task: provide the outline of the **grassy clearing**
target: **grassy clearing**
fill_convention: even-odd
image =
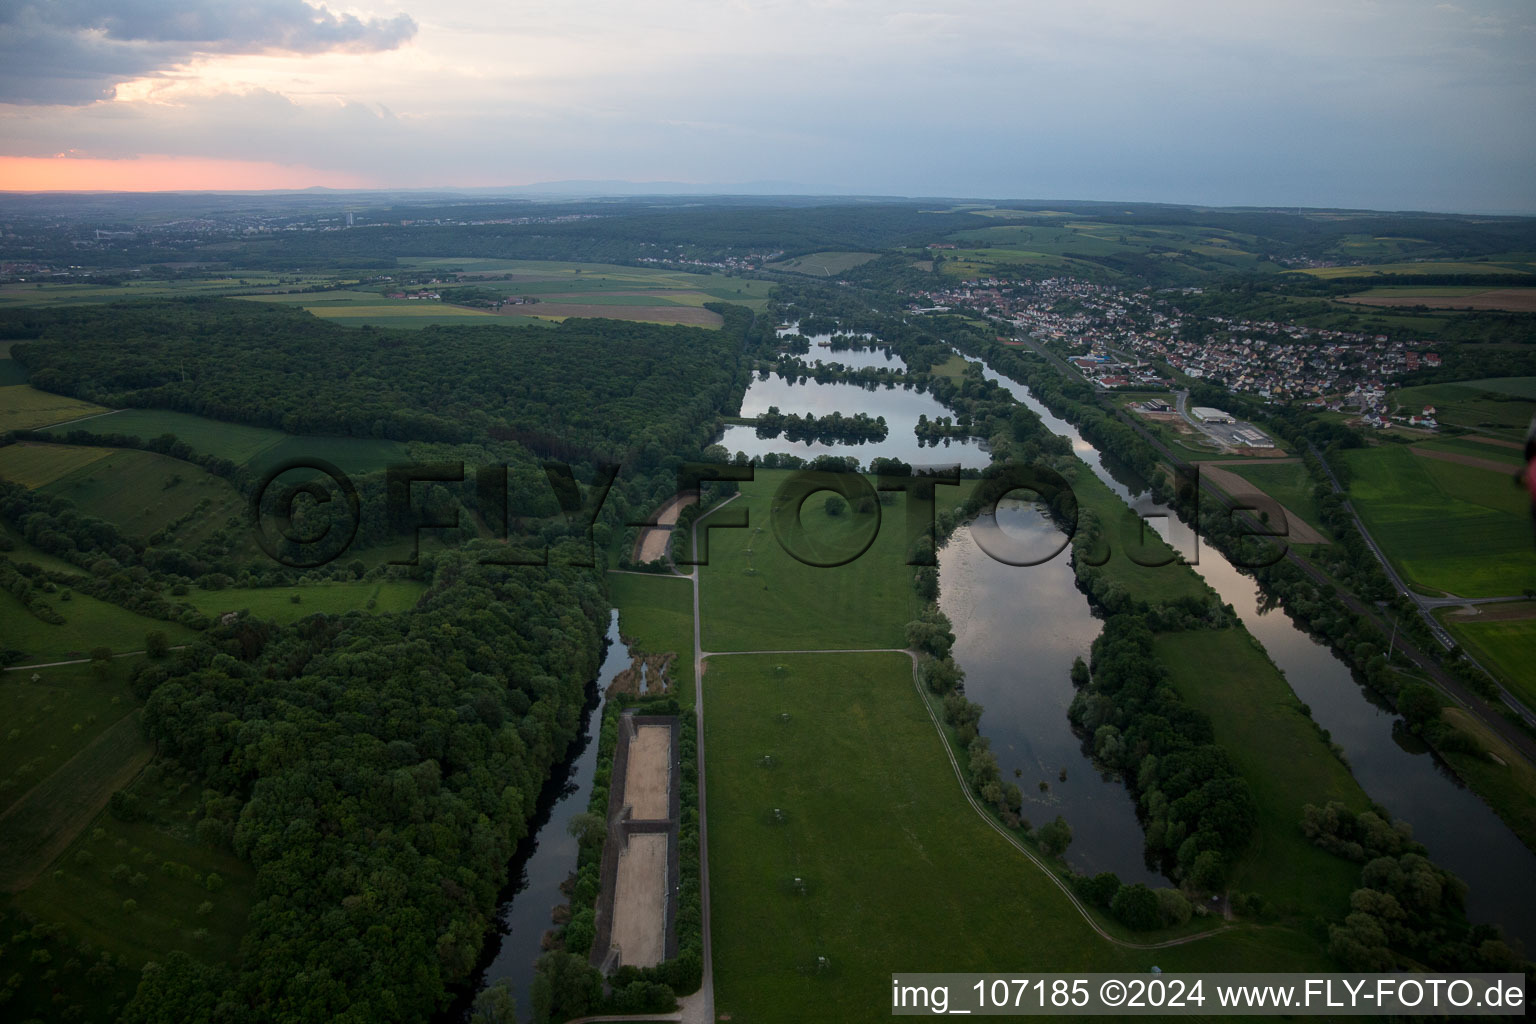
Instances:
[[[27,384],[29,378],[29,374],[24,366],[12,359],[6,354],[0,361],[0,386],[11,386]],[[6,353],[10,350],[7,346]]]
[[[688,580],[672,577],[613,573],[608,576],[611,599],[620,614],[620,635],[630,642],[637,653],[652,654],[675,652],[677,657],[670,670],[677,691],[675,695],[682,706],[691,707],[694,702],[692,587]]]
[[[1476,618],[1446,616],[1442,620],[1458,642],[1490,669],[1528,706],[1536,705],[1536,660],[1532,656],[1536,649],[1536,618],[1480,621]]]
[[[1499,736],[1461,708],[1448,707],[1442,711],[1443,719],[1473,739],[1482,753],[1448,753],[1443,755],[1463,781],[1487,801],[1517,836],[1529,847],[1536,851],[1536,767]]]
[[[426,590],[425,583],[413,580],[390,580],[264,588],[235,588],[217,591],[191,590],[182,600],[210,616],[245,610],[257,617],[285,624],[316,614],[339,615],[352,611],[369,611],[381,614],[399,613],[413,607]]]
[[[1177,969],[1301,968],[1322,963],[1310,941],[1290,930],[1244,928],[1170,949],[1139,951],[1114,946],[1094,934],[1051,881],[970,809],[911,680],[911,662],[901,653],[715,658],[705,676],[709,772],[711,910],[717,1007],[740,1024],[802,1020],[875,1021],[889,1017],[889,974],[904,965],[939,971],[1068,970]]]
[[[1293,512],[1319,532],[1328,535],[1313,490],[1316,485],[1303,463],[1271,463],[1255,461],[1242,463],[1228,463],[1223,468],[1240,476]]]
[[[48,494],[71,501],[81,512],[112,522],[129,535],[143,540],[170,530],[164,542],[191,549],[217,531],[236,527],[235,546],[254,556],[256,549],[249,537],[246,501],[232,485],[195,465],[150,452],[96,448],[79,448],[63,450],[103,455],[52,481],[44,490]]]
[[[130,822],[102,813],[55,865],[55,870],[29,889],[17,903],[42,918],[64,924],[74,934],[136,965],[177,948],[206,961],[234,962],[253,894],[254,871],[226,849],[199,842],[194,833],[201,793],[192,781],[162,763],[150,766],[131,787],[142,817]],[[127,878],[113,877],[119,863],[128,867]],[[124,904],[131,899],[137,906],[130,911]]]
[[[226,422],[180,412],[128,409],[91,420],[81,428],[102,435],[120,434],[148,440],[170,433],[202,455],[206,454],[258,469],[290,458],[313,457],[329,460],[348,473],[374,472],[407,459],[407,449],[403,443],[379,439],[299,436],[273,429]]]
[[[10,806],[0,818],[0,888],[13,893],[27,889],[106,805],[112,794],[127,784],[149,762],[153,749],[145,736],[137,713],[124,715]]]
[[[30,544],[20,532],[16,530],[8,523],[0,522],[0,533],[13,545],[9,552],[0,553],[0,557],[4,557],[18,563],[29,563],[51,571],[76,574],[84,574],[84,570],[55,556],[46,553]]]
[[[733,277],[722,273],[697,274],[679,270],[575,262],[439,257],[405,257],[399,262],[414,269],[462,273],[482,278],[460,282],[465,285],[475,284],[489,288],[506,288],[507,294],[540,297],[551,294],[581,293],[585,302],[593,293],[633,291],[676,297],[687,304],[697,304],[679,296],[695,293],[707,295],[709,301],[722,301],[746,306],[758,312],[764,310],[772,282]]]
[[[1368,800],[1346,767],[1337,759],[1283,677],[1266,656],[1261,646],[1245,630],[1231,628],[1216,632],[1201,631],[1159,635],[1154,646],[1159,659],[1169,670],[1175,690],[1212,718],[1216,742],[1225,748],[1252,789],[1259,818],[1254,847],[1233,873],[1232,888],[1260,892],[1284,913],[1303,920],[1337,915],[1358,883],[1358,866],[1316,848],[1300,831],[1303,804],[1338,800],[1359,811]]]
[[[852,553],[875,530],[872,545],[850,563],[829,569],[802,563],[785,550],[771,521],[776,492],[796,475],[788,471],[758,470],[755,482],[741,484],[742,494],[720,516],[748,514],[748,528],[709,530],[709,564],[702,569],[702,646],[711,651],[798,649],[903,648],[906,644],[904,626],[918,612],[904,540],[905,512],[903,501],[880,509],[878,528],[873,514],[855,515],[850,507],[838,516],[828,516],[823,505],[830,492],[816,492],[805,501],[800,515],[804,548],[823,562]],[[963,487],[939,487],[940,507],[951,507],[964,497]]]
[[[0,433],[17,429],[33,429],[97,414],[107,411],[101,406],[71,398],[37,390],[25,384],[15,384],[0,388]]]
[[[1135,599],[1157,604],[1188,597],[1203,598],[1213,593],[1194,570],[1178,562],[1161,564],[1175,554],[1150,525],[1143,529],[1141,520],[1095,475],[1084,467],[1069,480],[1082,508],[1095,510],[1106,525],[1111,556],[1099,569],[1109,581],[1122,587]]]
[[[228,276],[174,281],[132,280],[119,285],[82,283],[13,283],[0,285],[0,307],[79,305],[177,297],[226,295],[255,289],[304,288],[336,282],[335,275],[287,275],[280,277],[265,271],[232,270]],[[314,293],[307,293],[303,298],[311,298]]]
[[[1536,397],[1529,395],[1531,378],[1502,378],[1447,384],[1428,385],[1397,390],[1391,394],[1392,401],[1405,410],[1415,412],[1425,406],[1434,406],[1440,424],[1478,430],[1502,439],[1521,441],[1536,410]]]
[[[110,455],[112,450],[101,448],[92,448],[30,443],[11,444],[0,449],[0,477],[33,489],[40,488]]]
[[[1532,273],[1536,268],[1528,261],[1514,260],[1495,262],[1454,262],[1450,261],[1389,263],[1301,269],[1289,272],[1327,279],[1343,277],[1377,277],[1456,274],[1481,275],[1485,274]]]
[[[132,710],[133,701],[125,682],[133,660],[115,659],[102,677],[85,664],[0,674],[0,775],[0,815]]]
[[[829,251],[810,254],[766,265],[765,269],[797,273],[814,276],[831,277],[878,258],[878,253],[839,251]]]
[[[352,326],[375,322],[379,318],[416,321],[423,318],[431,318],[439,322],[462,322],[466,320],[485,320],[496,315],[488,311],[434,302],[415,302],[379,300],[372,304],[320,305],[303,307],[310,313],[323,319],[355,320],[358,324],[347,324]]]
[[[1421,586],[1463,596],[1492,596],[1520,593],[1536,579],[1536,553],[1531,549],[1529,515],[1524,495],[1504,473],[1414,456],[1405,446],[1388,445],[1345,453],[1353,477],[1349,495],[1378,542],[1405,576]]]
[[[146,632],[157,630],[165,633],[172,644],[184,643],[196,634],[180,624],[150,618],[76,592],[67,601],[62,599],[63,587],[46,599],[67,621],[63,624],[46,623],[36,617],[15,597],[7,591],[0,591],[0,621],[5,624],[0,636],[0,645],[26,652],[25,664],[86,657],[96,647],[105,646],[117,653],[144,650]]]

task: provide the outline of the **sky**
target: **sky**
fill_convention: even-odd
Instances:
[[[576,180],[691,183],[709,191],[746,190],[1536,213],[1536,3],[1528,0],[926,0],[520,0],[492,5],[466,0],[359,0],[358,6],[283,0],[0,0],[0,189],[484,188]]]

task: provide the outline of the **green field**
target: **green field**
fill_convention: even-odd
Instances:
[[[20,385],[26,384],[30,378],[26,368],[7,355],[0,359],[0,387]],[[7,343],[6,353],[7,352],[9,343]]]
[[[87,665],[58,666],[46,669],[0,673],[0,764],[0,814],[96,739],[100,734],[129,713],[134,703],[125,681],[134,659],[113,659],[103,677]]]
[[[135,409],[121,411],[90,420],[80,428],[97,434],[133,436],[148,440],[170,433],[198,452],[257,469],[288,459],[313,457],[329,460],[348,473],[373,472],[408,458],[404,443],[379,439],[294,436],[275,429],[231,423],[180,412]]]
[[[904,626],[919,610],[905,562],[905,512],[901,502],[881,509],[880,524],[869,549],[848,564],[829,569],[805,564],[787,552],[770,520],[776,491],[796,475],[788,471],[758,470],[754,482],[741,484],[742,494],[720,516],[748,509],[748,528],[709,530],[709,563],[702,574],[702,646],[709,651],[869,648],[905,648]],[[806,545],[828,553],[851,553],[871,533],[874,515],[855,516],[851,510],[830,518],[823,509],[827,494],[818,492],[803,503],[801,519]],[[939,487],[940,507],[953,506],[963,497],[962,487]]]
[[[1528,706],[1536,706],[1536,631],[1536,618],[1485,620],[1448,615],[1441,619],[1460,645],[1466,648],[1488,668],[1498,674],[1500,680]]]
[[[1442,261],[1420,261],[1310,268],[1289,272],[1327,279],[1346,277],[1377,277],[1466,274],[1471,275],[1526,273],[1536,272],[1536,265],[1525,259],[1514,258],[1509,260],[1464,262]],[[1354,255],[1368,257],[1378,254],[1362,251],[1358,247]]]
[[[1157,604],[1188,597],[1205,598],[1214,594],[1193,570],[1178,563],[1162,564],[1175,554],[1150,524],[1142,527],[1142,521],[1095,475],[1084,466],[1068,477],[1082,509],[1095,511],[1106,528],[1105,533],[1109,547],[1109,558],[1097,569],[1110,581],[1125,589],[1132,599]]]
[[[130,280],[120,285],[93,283],[11,283],[0,285],[0,307],[77,305],[175,297],[216,296],[263,289],[298,289],[335,282],[336,275],[287,275],[280,277],[266,271],[247,271],[233,270],[228,276],[170,281],[150,280]]]
[[[1502,462],[1508,465],[1512,474],[1524,464],[1521,448],[1491,444],[1465,437],[1437,437],[1426,440],[1415,440],[1413,447],[1468,456],[1486,461]]]
[[[1240,476],[1254,485],[1324,535],[1328,535],[1313,491],[1316,484],[1303,463],[1276,463],[1261,461],[1248,461],[1241,463],[1228,463],[1221,468]]]
[[[1175,690],[1212,718],[1216,742],[1227,751],[1254,793],[1259,825],[1253,849],[1233,872],[1231,888],[1259,892],[1285,914],[1301,920],[1337,915],[1358,885],[1358,866],[1315,847],[1301,832],[1302,806],[1337,800],[1359,811],[1367,806],[1367,798],[1347,768],[1335,757],[1285,680],[1252,637],[1239,628],[1199,631],[1160,635],[1155,642],[1156,657],[1169,670]]]
[[[12,892],[26,890],[105,806],[113,793],[128,784],[153,754],[136,712],[122,716],[10,805],[0,819],[0,889]]]
[[[1420,386],[1393,391],[1390,399],[1405,411],[1417,412],[1425,406],[1435,406],[1437,420],[1441,425],[1477,430],[1506,440],[1521,441],[1536,410],[1536,397],[1531,394],[1533,378],[1519,377]]]
[[[478,285],[486,288],[505,289],[509,295],[523,295],[543,298],[550,295],[570,296],[563,301],[588,303],[604,292],[626,292],[670,298],[686,305],[700,305],[705,301],[722,301],[746,306],[758,312],[764,310],[772,282],[733,277],[723,273],[690,273],[679,270],[577,262],[441,257],[404,257],[398,262],[413,269],[463,273],[480,277],[457,282],[456,286]]]
[[[1165,261],[1193,277],[1237,270],[1265,272],[1273,266],[1258,259],[1258,240],[1250,235],[1210,227],[1167,225],[1121,225],[1063,218],[1046,223],[982,227],[954,233],[948,237],[958,248],[942,252],[946,276],[971,277],[1000,266],[1037,266],[1102,277],[1120,275],[1105,263],[1132,257],[1143,257]]]
[[[26,652],[25,664],[87,657],[94,648],[105,645],[116,653],[144,650],[146,633],[157,630],[164,632],[173,644],[183,643],[195,636],[191,630],[179,624],[146,617],[77,592],[66,602],[60,592],[47,596],[48,603],[67,620],[63,625],[48,623],[36,617],[9,591],[0,591],[0,620],[4,625],[0,645]]]
[[[113,957],[120,966],[102,976],[109,983],[98,997],[100,982],[87,983],[82,970],[62,974],[61,985],[74,999],[121,1003],[137,984],[139,969],[146,961],[160,959],[175,949],[207,962],[235,962],[254,893],[254,870],[226,848],[197,838],[194,827],[201,816],[201,791],[194,780],[165,761],[147,767],[130,789],[139,807],[135,820],[124,821],[107,812],[97,816],[53,865],[53,869],[15,901],[17,906],[49,924],[65,926],[71,937]],[[114,1019],[105,1014],[93,1019]]]
[[[82,468],[112,455],[112,449],[68,446],[22,442],[0,448],[0,478],[34,489],[43,487]]]
[[[615,572],[608,575],[611,600],[620,613],[620,635],[630,642],[636,654],[657,654],[676,652],[677,658],[670,670],[677,689],[676,696],[682,706],[693,707],[695,694],[693,664],[692,607],[692,585],[685,579],[655,575],[624,574]]]
[[[765,269],[783,271],[822,277],[833,277],[879,257],[877,253],[864,252],[830,251],[809,254],[765,265]]]
[[[717,1011],[739,1024],[809,1020],[876,1021],[889,1019],[889,978],[892,970],[983,971],[1052,970],[1243,969],[1297,970],[1324,964],[1310,939],[1289,929],[1245,927],[1164,950],[1133,950],[1113,945],[1092,932],[1055,884],[970,808],[912,681],[910,660],[902,653],[712,658],[705,680],[711,907]]]
[[[1442,712],[1443,719],[1473,739],[1478,749],[1474,752],[1448,750],[1443,755],[1460,778],[1484,799],[1527,846],[1536,851],[1536,769],[1528,759],[1480,721],[1462,709],[1448,706]]]
[[[160,542],[191,550],[215,532],[229,528],[232,519],[236,524],[236,546],[255,556],[256,549],[249,537],[246,500],[230,483],[190,463],[146,451],[93,448],[63,448],[65,452],[99,453],[105,455],[55,479],[42,489],[44,493],[71,501],[81,512],[115,523],[124,533],[142,541],[167,531],[171,533]],[[0,449],[0,468],[4,462],[4,451]]]
[[[254,616],[284,624],[315,614],[341,615],[351,611],[370,611],[380,614],[401,612],[413,607],[426,590],[425,584],[414,580],[390,580],[264,588],[236,588],[214,591],[192,590],[181,599],[207,615],[214,616],[227,612],[247,610]]]
[[[32,429],[91,416],[106,411],[102,407],[75,399],[37,390],[25,384],[14,384],[0,388],[0,433],[18,429]]]
[[[1519,594],[1536,579],[1536,553],[1532,547],[1528,503],[1522,491],[1503,473],[1416,456],[1403,445],[1384,445],[1344,453],[1353,478],[1349,488],[1351,498],[1372,534],[1405,578],[1430,589],[1468,597]]]

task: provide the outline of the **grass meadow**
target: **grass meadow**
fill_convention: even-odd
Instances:
[[[1427,385],[1397,390],[1391,394],[1392,401],[1406,410],[1416,412],[1426,405],[1436,407],[1436,419],[1443,425],[1480,431],[1506,440],[1521,441],[1536,410],[1536,394],[1531,393],[1533,378],[1502,378],[1446,384]]]
[[[745,510],[749,519],[746,528],[714,528],[709,531],[708,565],[702,568],[701,603],[703,648],[709,652],[795,649],[904,648],[906,625],[920,609],[911,585],[912,568],[906,565],[904,498],[898,494],[895,505],[880,507],[878,524],[874,514],[855,514],[851,507],[833,517],[823,507],[831,492],[818,492],[805,499],[797,522],[786,514],[785,535],[796,549],[824,562],[849,556],[868,540],[870,547],[847,564],[826,568],[806,564],[789,553],[772,521],[778,490],[796,476],[791,471],[757,470],[755,481],[741,484],[742,497],[701,523],[718,523]],[[964,497],[965,487],[939,487],[940,507],[952,507]]]
[[[407,449],[404,443],[382,439],[298,436],[275,429],[227,422],[180,412],[135,409],[116,412],[89,421],[81,427],[97,434],[133,436],[148,440],[170,433],[198,452],[257,469],[295,457],[318,457],[332,462],[348,473],[369,473],[407,459]]]
[[[1316,483],[1301,462],[1276,463],[1261,461],[1249,461],[1241,463],[1228,463],[1223,468],[1240,476],[1277,501],[1287,509],[1299,516],[1309,525],[1323,534],[1328,535],[1313,491]]]
[[[0,477],[31,489],[41,488],[59,479],[112,454],[111,449],[80,447],[24,442],[0,447]]]
[[[1532,549],[1528,501],[1505,473],[1416,456],[1403,445],[1384,445],[1345,453],[1352,475],[1349,495],[1375,538],[1405,577],[1426,588],[1468,597],[1519,594],[1536,579],[1536,552]]]
[[[1232,874],[1231,888],[1260,893],[1284,914],[1302,923],[1316,916],[1333,917],[1348,905],[1349,894],[1358,886],[1359,866],[1315,847],[1300,831],[1303,804],[1337,800],[1359,811],[1369,802],[1346,766],[1335,756],[1283,676],[1252,637],[1240,628],[1159,635],[1154,648],[1180,696],[1212,718],[1216,742],[1227,751],[1253,792],[1259,821],[1253,848]]]
[[[1459,643],[1499,676],[1500,680],[1528,706],[1536,706],[1536,631],[1536,618],[1483,620],[1446,615],[1441,620]]]
[[[915,687],[908,656],[894,653],[716,657],[705,675],[712,927],[717,1010],[738,1024],[800,1020],[877,1021],[889,1018],[889,978],[892,971],[993,971],[1239,969],[1299,970],[1324,964],[1311,939],[1287,928],[1245,926],[1177,947],[1152,951],[1117,947],[1093,932],[1051,880],[970,808]]]
[[[207,615],[215,616],[232,611],[248,611],[254,616],[284,625],[315,614],[340,615],[353,611],[369,611],[381,614],[398,613],[412,608],[426,591],[425,583],[413,580],[390,580],[316,584],[290,587],[236,588],[215,591],[193,590],[180,599]]]
[[[36,617],[15,597],[7,591],[0,591],[0,646],[25,652],[25,664],[87,657],[94,648],[104,645],[116,653],[144,650],[146,633],[157,630],[165,633],[173,645],[186,642],[196,634],[181,624],[150,618],[81,593],[72,593],[69,601],[62,598],[67,588],[60,587],[56,593],[47,596],[46,601],[67,620],[62,624],[47,623]]]

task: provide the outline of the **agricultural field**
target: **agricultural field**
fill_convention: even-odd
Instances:
[[[180,624],[147,617],[86,595],[59,586],[56,592],[47,596],[47,603],[66,620],[63,624],[48,623],[36,617],[10,591],[0,591],[0,647],[24,652],[24,664],[84,658],[95,648],[104,646],[116,653],[144,650],[146,633],[157,630],[165,633],[173,645],[187,642],[195,636],[192,630]]]
[[[1473,286],[1384,286],[1369,289],[1337,300],[1351,304],[1382,307],[1418,307],[1460,310],[1500,310],[1518,312],[1536,312],[1536,288],[1492,288]]]
[[[1457,437],[1437,437],[1432,439],[1416,440],[1412,446],[1416,450],[1443,452],[1483,462],[1494,462],[1506,467],[1512,475],[1524,465],[1522,446],[1516,442],[1471,436]]]
[[[1242,463],[1226,463],[1222,468],[1241,477],[1272,498],[1319,533],[1326,534],[1318,504],[1313,492],[1316,485],[1302,462],[1247,461]]]
[[[1471,275],[1536,273],[1536,264],[1526,256],[1512,255],[1508,259],[1468,261],[1416,261],[1309,268],[1287,272],[1327,279],[1346,277],[1378,277],[1436,275]]]
[[[113,454],[113,449],[20,442],[0,448],[0,478],[34,489],[43,487]]]
[[[958,248],[944,252],[943,270],[947,275],[969,277],[988,268],[1003,265],[1043,266],[1082,273],[1119,276],[1104,263],[1131,257],[1174,261],[1194,276],[1238,270],[1264,270],[1273,266],[1258,259],[1258,240],[1248,235],[1201,226],[1127,225],[1064,220],[1052,223],[985,227],[956,232],[948,237]]]
[[[915,686],[906,654],[716,656],[705,677],[705,738],[709,753],[710,879],[717,1010],[740,1022],[798,1020],[879,1021],[890,1016],[886,977],[902,963],[924,970],[1008,971],[1024,961],[1037,970],[1226,969],[1296,970],[1323,964],[1310,939],[1288,928],[1244,926],[1179,946],[1154,951],[1119,948],[1093,933],[1052,881],[970,808]]]
[[[38,784],[49,777],[133,709],[134,701],[126,681],[134,659],[115,659],[107,664],[104,675],[90,665],[73,665],[34,670],[6,672],[0,676],[0,758],[0,816]]]
[[[122,1007],[137,985],[143,965],[178,950],[204,963],[234,963],[254,895],[253,870],[226,848],[216,833],[203,837],[197,826],[202,811],[200,787],[168,761],[147,766],[128,791],[135,809],[128,820],[106,811],[95,817],[42,878],[14,900],[13,906],[67,933],[76,946],[66,952],[61,941],[26,936],[5,950],[0,966],[9,971],[35,955],[34,950],[51,949],[60,975],[50,983],[35,971],[23,971],[24,981],[15,998],[17,1011],[53,1018],[62,1004],[78,1005],[85,1019],[116,1019],[112,1007]]]
[[[0,308],[98,304],[157,298],[228,295],[257,290],[300,289],[334,282],[337,274],[317,275],[305,274],[277,276],[267,271],[249,271],[233,270],[227,276],[173,280],[137,279],[118,284],[63,282],[33,282],[0,284]]]
[[[292,458],[309,457],[327,459],[348,473],[374,472],[408,459],[407,448],[403,443],[381,439],[296,436],[271,428],[225,422],[185,413],[160,410],[129,409],[93,419],[80,427],[96,434],[133,436],[148,440],[170,433],[197,452],[258,469]]]
[[[234,588],[214,591],[192,590],[180,599],[210,617],[233,611],[248,610],[253,616],[285,625],[314,614],[341,615],[351,611],[367,611],[379,614],[397,613],[412,608],[426,591],[425,584],[414,580],[389,580],[263,588]]]
[[[456,285],[504,289],[509,296],[532,296],[544,301],[548,295],[590,303],[595,295],[614,293],[672,299],[684,305],[701,305],[706,301],[722,301],[746,306],[760,312],[765,306],[771,282],[734,277],[721,273],[689,273],[681,270],[576,262],[458,258],[405,258],[399,263],[413,269],[465,275]]]
[[[877,258],[878,253],[862,252],[818,252],[765,265],[764,269],[798,273],[812,276],[833,277]]]
[[[248,535],[247,501],[231,484],[193,464],[146,451],[59,446],[64,453],[100,453],[100,458],[89,460],[41,486],[43,493],[68,500],[84,513],[109,521],[128,535],[143,541],[160,534],[164,543],[191,550],[215,532],[228,528],[234,519],[240,540],[252,556],[257,552]],[[0,450],[0,474],[4,474],[5,450]]]
[[[1285,915],[1306,919],[1333,916],[1358,885],[1358,866],[1315,847],[1299,830],[1303,806],[1337,800],[1358,811],[1365,809],[1369,800],[1347,768],[1333,753],[1281,674],[1255,640],[1241,629],[1163,634],[1155,640],[1155,651],[1180,695],[1211,717],[1216,743],[1227,751],[1254,794],[1259,832],[1249,856],[1235,867],[1231,888],[1260,892]]]
[[[107,411],[102,407],[72,398],[36,390],[24,383],[0,387],[0,432],[19,429],[33,429],[96,415]]]
[[[1519,607],[1528,613],[1534,610],[1529,605],[1511,606],[1482,606],[1483,615],[1463,616],[1453,613],[1444,615],[1441,620],[1458,642],[1498,676],[1500,680],[1528,706],[1536,706],[1536,660],[1531,656],[1536,650],[1536,615],[1522,618],[1502,618],[1499,613]]]
[[[1528,502],[1506,473],[1416,455],[1403,445],[1383,445],[1344,453],[1352,474],[1350,497],[1375,538],[1405,577],[1423,588],[1468,597],[1519,594],[1536,579],[1536,552],[1532,549]]]
[[[1425,406],[1435,406],[1437,421],[1444,427],[1471,429],[1503,440],[1522,441],[1536,409],[1536,378],[1516,377],[1419,386],[1395,390],[1389,399],[1402,409],[1416,412]]]

